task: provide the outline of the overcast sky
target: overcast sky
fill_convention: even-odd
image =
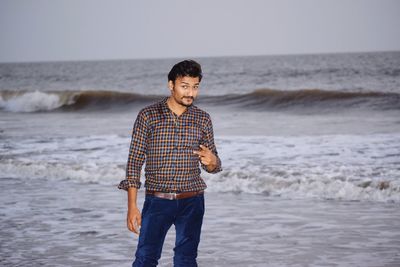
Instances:
[[[400,0],[200,0],[196,1],[190,0],[0,0],[0,62],[83,60],[146,58],[191,57],[237,55],[259,55],[340,52],[400,50]]]

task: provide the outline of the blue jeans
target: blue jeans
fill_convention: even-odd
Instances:
[[[142,222],[137,249],[135,254],[136,258],[132,265],[134,267],[148,267],[157,266],[159,258],[161,257],[162,248],[166,234],[173,223],[175,225],[176,237],[174,252],[174,267],[188,267],[197,266],[196,257],[197,259],[197,251],[200,240],[200,235],[204,212],[204,195],[200,195],[188,198],[176,200],[161,199],[147,194],[146,196],[142,212]]]

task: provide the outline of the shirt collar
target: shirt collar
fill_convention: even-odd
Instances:
[[[161,99],[160,105],[161,104],[164,115],[168,115],[167,116],[172,112],[168,106],[167,101],[169,97],[165,97],[162,101]],[[186,111],[184,111],[181,115],[185,114],[189,112],[193,109],[193,103],[191,106],[187,107]]]

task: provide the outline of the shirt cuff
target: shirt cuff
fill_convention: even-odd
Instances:
[[[127,191],[129,187],[130,189],[131,187],[139,189],[141,186],[141,182],[135,179],[129,178],[128,178],[121,181],[118,186],[118,189],[121,189]]]

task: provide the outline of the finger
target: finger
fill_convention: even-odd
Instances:
[[[135,229],[137,234],[141,233],[140,232],[141,222],[141,215],[139,212],[136,217],[135,224]]]
[[[204,156],[200,157],[200,159],[201,163],[206,165],[210,162],[209,157],[205,156]]]
[[[200,145],[200,148],[205,151],[209,151],[209,150],[206,146],[202,145]]]
[[[136,219],[132,219],[132,220],[128,218],[127,223],[128,228],[130,231],[135,233],[138,234],[138,227],[136,227]]]
[[[135,234],[138,234],[139,233],[139,229],[137,223],[137,221],[135,220],[132,225],[132,229]]]
[[[206,166],[210,164],[210,161],[206,159],[202,159],[201,162],[202,164],[206,165]]]
[[[132,221],[128,219],[127,224],[128,230],[132,232],[136,231],[135,230],[133,224],[133,222]]]
[[[193,153],[201,157],[202,157],[206,154],[205,153],[204,151],[198,151],[194,150]]]
[[[139,234],[139,227],[137,223],[135,221],[134,227],[134,231],[132,231],[136,234]]]

